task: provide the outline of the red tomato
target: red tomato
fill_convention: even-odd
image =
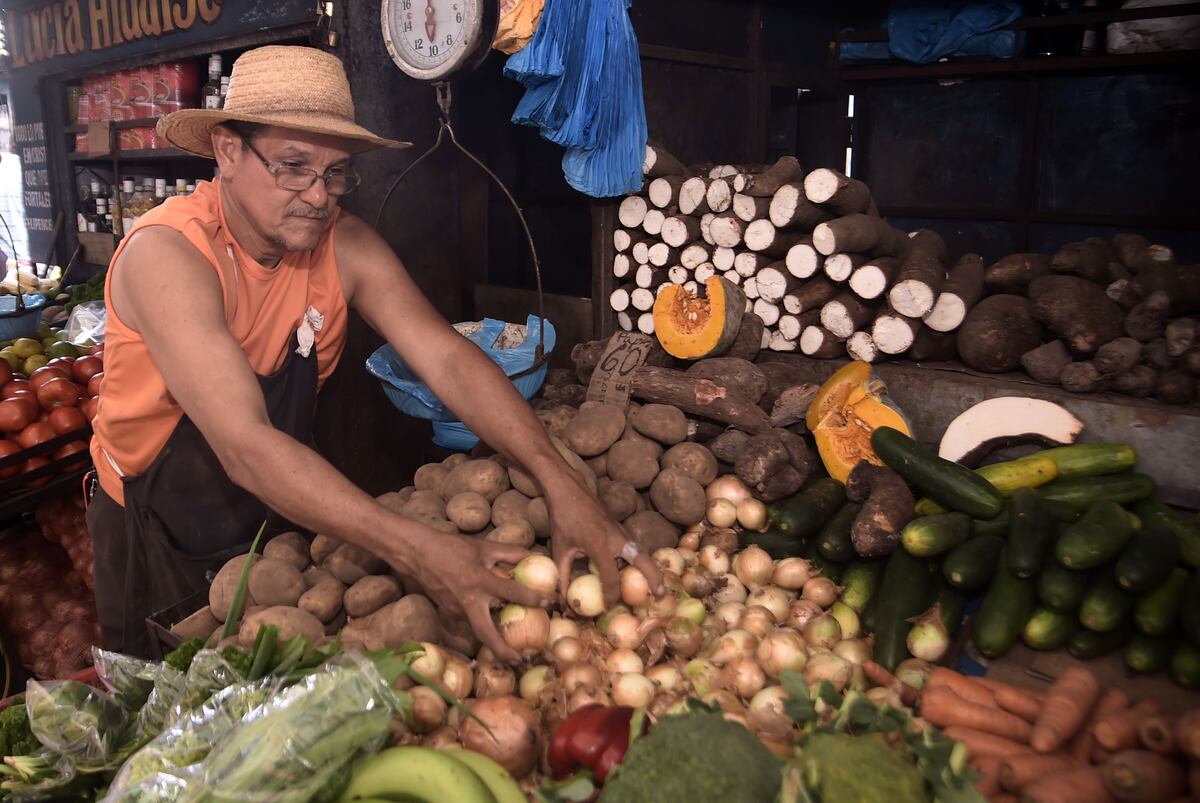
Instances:
[[[52,439],[57,436],[53,429],[48,423],[40,422],[36,422],[29,425],[17,435],[16,440],[18,444],[27,449]]]
[[[21,468],[21,473],[27,473],[47,465],[51,462],[48,457],[32,457],[25,461]],[[28,481],[22,484],[26,487],[34,488],[46,485],[51,479],[51,475],[49,475]]]
[[[46,365],[34,371],[29,378],[29,383],[32,389],[36,391],[42,385],[54,378],[70,379],[70,371],[59,367]]]
[[[98,413],[99,397],[94,397],[87,400],[81,405],[81,409],[84,415],[89,421],[93,421]]]
[[[103,358],[104,348],[104,344],[102,343],[90,347],[89,352],[89,356],[95,356]]]
[[[5,360],[0,360],[4,364],[0,366],[0,386],[2,386],[8,382],[13,378],[13,370],[10,364]]]
[[[16,442],[8,440],[0,440],[0,459],[8,458],[21,451],[21,447]],[[0,470],[0,479],[7,479],[16,476],[22,470],[22,464],[18,464],[2,470]]]
[[[53,456],[55,461],[68,457],[72,455],[81,453],[78,459],[72,461],[63,467],[66,469],[72,469],[87,462],[89,458],[88,449],[88,444],[82,440],[76,440],[65,445],[56,451]]]
[[[87,384],[87,395],[90,397],[97,397],[100,393],[100,387],[105,373],[102,371],[93,375]]]
[[[86,385],[92,376],[103,371],[103,363],[101,359],[92,356],[78,358],[72,366],[72,375],[75,381],[82,385]]]
[[[47,381],[37,389],[38,402],[47,409],[63,406],[77,406],[83,399],[79,386],[64,378],[56,377]]]
[[[0,401],[0,430],[11,433],[17,433],[24,429],[37,418],[37,411],[28,399],[18,398],[12,398]]]
[[[67,406],[55,408],[48,413],[48,422],[59,436],[86,427],[87,421],[82,412],[76,407]]]
[[[10,398],[19,391],[28,391],[32,389],[28,380],[23,378],[17,378],[9,381],[0,389],[0,397],[5,399]]]

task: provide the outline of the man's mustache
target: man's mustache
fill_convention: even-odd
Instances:
[[[306,206],[304,207],[295,207],[288,210],[284,216],[318,219],[323,220],[329,219],[331,213],[327,210],[321,209]]]

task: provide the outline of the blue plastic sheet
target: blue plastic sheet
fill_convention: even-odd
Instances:
[[[938,2],[914,4],[890,11],[887,22],[890,51],[896,58],[921,64],[930,63],[952,55],[985,56],[995,58],[1012,58],[1014,33],[997,31],[1019,18],[1022,13],[1021,5],[1013,0],[1001,0],[997,2],[969,3]],[[991,32],[1003,33],[1007,36],[991,36],[976,42],[972,41]]]

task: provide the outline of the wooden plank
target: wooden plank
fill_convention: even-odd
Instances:
[[[614,315],[607,302],[616,284],[611,268],[616,253],[612,235],[618,225],[617,212],[619,200],[606,201],[594,201],[591,205],[592,237],[591,242],[592,268],[592,308],[593,334],[589,339],[607,339],[615,329]]]

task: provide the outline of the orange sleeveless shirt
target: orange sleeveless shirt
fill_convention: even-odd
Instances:
[[[255,373],[268,376],[283,367],[291,337],[312,307],[324,319],[314,338],[320,384],[335,369],[345,344],[348,311],[335,259],[334,234],[337,218],[336,208],[329,228],[311,252],[288,252],[274,269],[263,268],[233,240],[226,226],[220,195],[219,178],[211,182],[201,182],[191,196],[171,198],[141,217],[132,232],[148,226],[166,226],[182,233],[215,270],[222,288],[226,322]],[[125,324],[112,305],[110,280],[106,285],[107,321],[104,354],[105,369],[91,449],[101,486],[118,504],[124,501],[121,476],[137,476],[150,466],[183,416],[140,334]],[[110,263],[110,279],[123,249],[123,242]]]

